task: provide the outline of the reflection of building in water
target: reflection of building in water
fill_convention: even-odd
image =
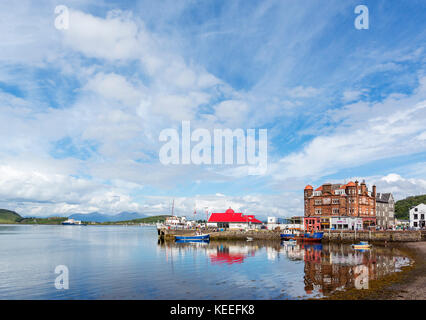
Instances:
[[[244,259],[250,256],[254,256],[255,252],[258,248],[257,246],[247,246],[231,245],[222,244],[210,247],[208,250],[207,249],[211,262],[215,264],[228,263],[226,264],[243,263]]]
[[[409,259],[399,256],[395,256],[380,250],[376,249],[364,252],[354,251],[352,247],[334,244],[329,244],[322,246],[304,246],[305,254],[304,258],[305,264],[304,270],[305,274],[304,280],[306,293],[311,294],[315,292],[327,295],[337,290],[341,290],[354,287],[358,289],[368,289],[368,282],[382,277],[392,272],[397,272],[402,265],[407,265]]]

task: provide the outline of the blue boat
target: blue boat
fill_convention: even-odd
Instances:
[[[325,232],[320,232],[310,233],[306,232],[305,234],[304,232],[303,239],[305,241],[321,241],[323,237],[324,233]]]
[[[280,235],[281,239],[286,240],[293,239],[296,235],[292,233],[281,233]]]
[[[210,239],[210,235],[208,234],[200,234],[202,235],[184,236],[175,236],[175,240],[178,241],[205,241]]]

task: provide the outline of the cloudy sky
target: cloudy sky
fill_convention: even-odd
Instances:
[[[287,216],[303,214],[303,189],[306,184],[317,186],[323,183],[365,179],[368,185],[376,184],[379,192],[393,192],[397,199],[426,192],[426,4],[423,0],[393,1],[361,1],[369,8],[369,30],[359,30],[354,27],[356,1],[298,1],[288,0],[236,1],[173,0],[121,1],[22,1],[16,2],[0,2],[0,207],[15,210],[26,216],[68,215],[72,213],[137,211],[148,215],[169,213],[170,203],[174,198],[176,211],[180,214],[192,215],[195,207],[201,213],[204,207],[221,212],[229,207],[263,217],[270,215]],[[188,119],[192,128],[268,129],[268,168],[263,175],[247,175],[247,166],[206,165],[164,165],[159,161],[160,133],[165,128],[178,128]],[[64,30],[55,28],[55,8],[64,4],[69,10],[69,27]]]

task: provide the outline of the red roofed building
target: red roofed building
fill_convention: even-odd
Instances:
[[[256,219],[254,215],[243,215],[243,213],[237,213],[230,208],[224,213],[212,213],[209,218],[207,223],[209,227],[213,227],[235,229],[240,229],[255,228],[263,223],[260,220]]]

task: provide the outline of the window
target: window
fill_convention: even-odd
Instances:
[[[424,220],[425,218],[424,219],[424,214],[421,214],[421,219]]]
[[[319,214],[320,216],[321,212],[321,209],[315,209],[315,214]]]
[[[414,214],[414,219],[417,220],[418,218],[418,214]]]
[[[414,227],[417,227],[418,226],[417,222],[414,222]]]
[[[333,214],[339,214],[339,209],[337,208],[333,208],[332,211]]]
[[[322,200],[320,199],[316,199],[315,201],[315,205],[321,205],[322,204]]]
[[[339,204],[340,200],[339,202],[339,199],[332,199],[332,204]]]
[[[414,211],[417,212],[418,210],[418,208],[415,208]]]
[[[324,198],[323,201],[324,204],[330,204],[331,200],[330,198]]]

